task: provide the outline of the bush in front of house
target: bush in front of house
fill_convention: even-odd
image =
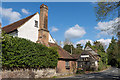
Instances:
[[[2,39],[2,68],[5,69],[14,69],[25,68],[29,69],[33,68],[31,69],[50,68],[55,68],[57,66],[58,58],[59,57],[58,54],[57,50],[56,50],[53,48],[49,48],[41,44],[35,43],[31,41],[21,38],[9,36],[10,35],[5,34]]]
[[[99,61],[98,71],[100,71],[106,69],[108,65],[105,64],[101,61]]]
[[[76,72],[76,74],[84,74],[85,72],[86,71],[81,68],[78,68]]]

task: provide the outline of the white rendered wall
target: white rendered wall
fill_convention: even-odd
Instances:
[[[98,66],[98,62],[96,60],[95,62],[95,66]]]
[[[18,37],[24,38],[32,41],[35,42],[38,40],[38,36],[39,22],[39,13],[35,13],[37,14],[35,15],[23,25],[22,26],[18,28]],[[38,21],[38,28],[36,27],[35,26],[35,20]]]
[[[49,42],[51,43],[55,43],[55,42],[50,34],[49,35]]]
[[[89,57],[89,55],[81,55],[81,57]]]

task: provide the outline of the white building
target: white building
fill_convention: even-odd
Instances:
[[[47,25],[42,25],[45,24],[47,24],[47,22],[45,23],[45,19],[46,21],[48,16],[45,14],[48,14],[48,8],[47,6],[43,4],[42,6],[41,4],[40,15],[38,12],[25,18],[13,23],[2,28],[4,32],[5,31],[8,35],[9,34],[13,36],[16,36],[22,38],[24,38],[30,40],[34,42],[37,42],[38,41],[39,43],[38,39],[39,41],[41,36],[43,39],[43,37],[47,37],[47,42],[54,43],[55,43],[54,39],[52,38],[47,28]],[[46,32],[45,30],[47,30],[47,34]],[[40,40],[42,41],[43,41],[45,40]],[[41,33],[42,31],[42,35]]]

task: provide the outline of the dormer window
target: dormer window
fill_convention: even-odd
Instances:
[[[38,22],[39,21],[35,20],[35,27],[39,28],[38,27]]]

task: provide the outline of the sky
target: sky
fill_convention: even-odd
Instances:
[[[92,44],[94,40],[95,41],[97,40],[104,44],[108,46],[109,42],[110,43],[112,35],[111,32],[113,29],[110,30],[106,32],[103,32],[100,30],[110,28],[112,24],[116,22],[119,18],[118,19],[116,15],[116,18],[113,20],[112,20],[101,22],[96,21],[96,14],[94,8],[96,5],[96,3],[92,2],[2,2],[2,7],[0,7],[0,11],[3,13],[0,13],[0,16],[2,16],[2,27],[9,24],[14,22],[31,15],[37,12],[41,13],[40,12],[40,5],[44,3],[44,4],[48,6],[49,10],[48,11],[48,29],[53,38],[59,43],[60,41],[63,42],[66,40],[64,39],[68,39],[75,45],[78,43],[82,44],[84,46],[87,41],[91,41],[91,45]]]

